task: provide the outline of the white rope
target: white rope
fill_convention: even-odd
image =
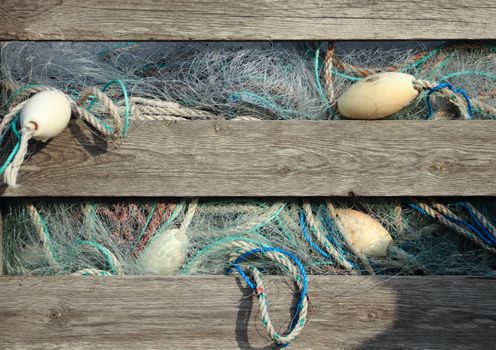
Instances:
[[[4,173],[4,182],[10,187],[16,187],[18,174],[20,168],[24,161],[28,148],[28,143],[32,136],[34,130],[30,127],[26,127],[21,129],[21,136],[20,145],[18,150],[13,160],[7,167]]]

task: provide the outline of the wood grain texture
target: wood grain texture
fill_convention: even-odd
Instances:
[[[128,137],[115,143],[108,143],[96,136],[83,124],[75,122],[61,135],[31,151],[32,155],[22,166],[17,188],[7,189],[3,185],[3,196],[144,196],[182,197],[187,196],[348,196],[415,196],[496,195],[496,137],[496,123],[492,121],[265,121],[184,121],[180,122],[150,122],[134,125]]]
[[[492,0],[423,0],[401,1],[379,0],[374,1],[352,0],[270,0],[111,0],[101,1],[95,0],[2,0],[0,4],[0,38],[6,40],[330,40],[397,39],[496,39],[496,3]]]
[[[200,277],[156,277],[98,278],[53,277],[37,278],[0,277],[0,349],[96,349],[193,349],[272,349],[259,320],[257,301],[237,278],[218,276]],[[496,342],[496,306],[494,302],[496,279],[460,278],[452,277],[382,278],[334,276],[311,277],[309,293],[310,301],[309,321],[300,338],[291,347],[296,349],[491,349]],[[272,277],[267,284],[271,315],[275,324],[284,329],[287,325],[292,298],[290,288],[283,279]]]
[[[4,255],[3,236],[3,209],[1,203],[0,205],[0,274],[1,276],[4,272]]]

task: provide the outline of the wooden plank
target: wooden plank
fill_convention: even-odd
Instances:
[[[326,1],[316,0],[281,0],[277,1],[255,0],[240,1],[236,0],[108,0],[104,2],[96,0],[2,0],[0,4],[0,38],[7,40],[330,40],[397,39],[496,39],[496,29],[494,19],[496,15],[496,3],[492,0],[425,0],[397,1],[381,0],[373,1],[339,0]]]
[[[0,336],[3,348],[28,349],[93,349],[97,343],[99,349],[234,349],[272,348],[259,319],[257,302],[241,282],[233,277],[206,276],[202,277],[143,277],[111,278],[59,277],[0,277]],[[496,306],[494,302],[496,279],[444,277],[403,277],[387,278],[332,276],[311,277],[309,292],[311,304],[307,326],[291,348],[298,349],[491,349],[496,342]],[[289,287],[282,278],[268,278],[267,289],[271,315],[275,324],[284,329],[288,322],[291,299]]]
[[[4,272],[4,255],[3,236],[3,213],[2,215],[3,209],[1,204],[0,206],[0,274],[1,276]]]
[[[126,138],[115,143],[107,143],[90,131],[85,125],[75,122],[62,134],[36,151],[22,166],[17,188],[6,189],[3,185],[4,196],[162,196],[166,197],[209,196],[417,196],[496,195],[496,123],[491,121],[292,121],[184,121],[180,122],[149,122],[135,126]]]

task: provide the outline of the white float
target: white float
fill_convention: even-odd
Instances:
[[[67,126],[71,117],[71,107],[69,98],[61,92],[57,91],[43,91],[31,97],[21,111],[20,123],[22,128],[30,128],[32,131],[32,139],[39,140],[45,142],[61,133]]]
[[[414,77],[408,74],[395,72],[385,72],[372,75],[363,79],[352,85],[342,94],[338,100],[338,110],[344,117],[352,119],[364,119],[368,120],[377,119],[381,119],[395,114],[408,105],[417,97],[419,92],[413,86]]]

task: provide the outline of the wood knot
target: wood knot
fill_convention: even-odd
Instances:
[[[282,167],[278,172],[281,175],[286,176],[292,173],[292,171],[291,167],[287,166]]]
[[[48,312],[48,317],[51,324],[62,325],[67,324],[68,322],[68,312],[65,308],[61,307],[54,307],[56,308],[51,308]]]
[[[374,321],[380,318],[380,314],[378,311],[374,310],[368,310],[364,316],[363,319],[366,321]]]
[[[347,196],[351,197],[355,197],[356,195],[356,193],[354,191],[350,190],[349,192],[348,190]]]
[[[450,162],[446,160],[433,160],[428,166],[428,171],[433,174],[442,174],[447,172],[449,168],[450,164]]]
[[[222,131],[222,127],[220,123],[215,123],[215,124],[214,128],[216,132],[220,132]]]

